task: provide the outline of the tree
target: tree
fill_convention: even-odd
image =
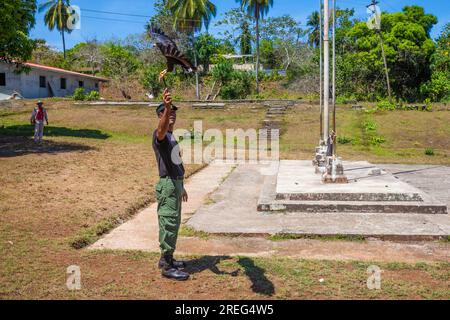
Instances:
[[[220,45],[220,40],[215,38],[211,35],[207,33],[203,33],[198,36],[195,42],[195,49],[198,54],[198,59],[199,63],[203,65],[203,72],[209,72],[210,59],[214,55],[219,53]]]
[[[166,6],[171,13],[172,13],[174,26],[176,30],[183,32],[190,35],[192,39],[192,46],[194,50],[194,63],[197,67],[197,56],[194,41],[194,33],[200,31],[204,24],[206,30],[208,30],[210,22],[216,15],[217,10],[215,5],[210,0],[167,0]],[[200,97],[198,75],[196,71],[196,93],[198,100]]]
[[[269,12],[269,8],[273,6],[273,0],[235,0],[241,3],[241,7],[246,9],[248,14],[253,16],[255,20],[256,36],[256,79],[256,93],[259,94],[259,79],[260,57],[260,33],[259,26],[260,18],[262,18]]]
[[[101,51],[103,57],[102,74],[112,79],[113,83],[119,87],[124,97],[129,97],[127,92],[129,88],[127,86],[130,81],[127,81],[136,74],[136,72],[140,65],[138,59],[126,48],[117,44],[109,43],[102,46]]]
[[[48,28],[52,31],[55,27],[60,32],[62,37],[64,58],[66,58],[65,33],[66,32],[70,34],[72,30],[68,27],[68,20],[70,16],[69,8],[70,6],[70,0],[49,0],[39,6],[39,12],[47,10],[44,17],[44,21]]]
[[[72,49],[74,57],[79,61],[81,61],[82,65],[85,65],[91,69],[91,74],[95,75],[97,70],[99,69],[103,61],[103,56],[98,41],[95,39],[82,43],[78,44]]]
[[[240,51],[241,55],[251,55],[252,51],[252,46],[251,44],[252,38],[250,30],[250,27],[248,22],[244,20],[241,25],[242,32],[240,36],[239,43],[240,41]]]
[[[293,61],[299,59],[300,47],[303,45],[300,43],[300,39],[306,32],[301,28],[299,23],[295,19],[288,15],[284,15],[279,17],[273,17],[262,20],[261,27],[261,39],[271,42],[271,46],[273,47],[273,53],[276,61],[271,65],[282,68],[287,72]]]
[[[29,31],[34,26],[35,22],[34,14],[36,10],[36,4],[35,0],[2,0],[0,6],[0,60],[9,62],[14,61],[18,63],[26,61],[30,59],[35,46],[35,42],[29,38]]]
[[[63,54],[49,47],[45,40],[41,39],[37,39],[35,42],[35,47],[33,51],[32,56],[30,59],[31,62],[34,62],[39,64],[51,66],[59,68],[70,69],[70,65],[68,65],[66,60],[64,59]]]
[[[266,39],[262,39],[260,42],[260,58],[263,66],[268,69],[275,69],[279,67],[279,60],[276,54],[276,51],[274,47],[274,42]]]
[[[393,93],[399,98],[412,101],[420,98],[420,85],[429,80],[431,75],[430,64],[431,58],[435,50],[435,45],[429,35],[430,23],[437,22],[437,18],[430,14],[425,14],[423,8],[407,7],[403,7],[403,12],[389,13],[383,13],[381,19],[381,34],[384,40],[385,52]],[[383,80],[384,66],[381,51],[381,46],[378,34],[368,28],[365,22],[358,22],[346,32],[345,36],[349,39],[349,53],[338,59],[342,65],[337,67],[338,91],[351,92],[367,97],[371,94],[373,98],[385,95]]]
[[[250,24],[252,20],[252,16],[247,13],[242,7],[234,8],[224,13],[224,18],[216,22],[215,26],[226,26],[225,30],[219,32],[219,36],[226,41],[230,42],[234,47],[239,46],[241,55],[248,55],[252,54],[252,43],[255,39],[250,30]]]
[[[314,11],[311,15],[308,16],[307,21],[307,26],[309,26],[308,42],[310,46],[318,47],[320,44],[320,18],[319,13],[318,11]]]
[[[421,92],[424,98],[426,97],[433,101],[443,101],[445,102],[450,101],[450,23],[447,23],[444,27],[442,32],[437,40],[437,48],[431,59],[431,79],[422,85]]]

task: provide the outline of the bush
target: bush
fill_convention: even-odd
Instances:
[[[425,151],[425,155],[430,156],[434,156],[434,149],[432,148],[427,148]]]
[[[396,109],[396,105],[395,104],[388,101],[382,101],[377,104],[377,110],[381,110],[394,111]]]
[[[225,83],[229,81],[233,78],[233,74],[235,73],[232,62],[229,60],[223,60],[217,64],[212,71],[212,77],[214,81]]]
[[[85,100],[90,101],[96,101],[100,99],[100,95],[98,91],[94,90],[90,92],[86,95],[85,96]]]
[[[372,136],[370,140],[370,144],[374,146],[378,146],[383,143],[386,142],[386,139],[382,137],[378,136]]]
[[[226,100],[239,99],[244,99],[250,94],[251,90],[252,77],[249,73],[241,71],[234,71],[232,75],[232,79],[226,83],[222,85],[220,93],[221,98]]]
[[[376,123],[370,120],[368,120],[363,123],[363,127],[366,132],[375,131],[376,131],[377,127]]]
[[[431,80],[422,85],[420,89],[422,95],[429,97],[431,101],[436,102],[442,101],[446,101],[450,100],[450,78],[446,72],[437,72],[433,74]]]
[[[345,136],[338,136],[337,138],[337,142],[340,144],[345,144],[352,143],[353,139]]]
[[[72,97],[74,100],[79,101],[84,101],[86,99],[85,90],[85,89],[81,87],[76,89]]]
[[[252,81],[253,78],[250,73],[243,71],[237,71],[233,69],[233,64],[228,60],[223,60],[215,66],[212,72],[212,76],[213,80],[221,83],[220,97],[225,100],[238,99],[244,99],[250,94]]]

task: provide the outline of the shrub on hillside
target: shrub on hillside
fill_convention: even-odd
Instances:
[[[221,98],[226,100],[239,99],[245,99],[249,95],[251,91],[252,77],[249,73],[241,71],[234,71],[232,75],[232,79],[223,85],[222,86],[220,93]]]

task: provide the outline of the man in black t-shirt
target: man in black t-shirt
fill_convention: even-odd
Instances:
[[[156,112],[159,118],[158,128],[153,133],[153,139],[152,143],[156,158],[159,172],[160,179],[156,187],[156,193],[158,204],[159,238],[161,252],[161,256],[158,267],[162,270],[162,275],[168,278],[178,280],[188,280],[189,274],[181,270],[185,267],[184,262],[174,260],[173,255],[175,250],[178,233],[181,222],[181,203],[188,201],[188,196],[184,186],[184,177],[185,171],[181,159],[179,146],[173,135],[174,126],[176,122],[176,115],[177,107],[173,106],[171,96],[169,90],[165,88],[164,95],[164,102],[156,108]]]

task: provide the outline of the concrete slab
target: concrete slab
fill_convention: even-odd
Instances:
[[[259,211],[277,212],[282,211],[299,212],[335,212],[400,213],[447,214],[447,205],[439,201],[423,191],[399,179],[387,171],[382,170],[365,161],[351,162],[344,162],[345,173],[350,183],[345,184],[326,184],[322,183],[319,175],[315,174],[309,161],[286,160],[280,162],[277,176],[268,179],[263,183],[268,184],[264,189],[257,207]],[[380,175],[371,175],[375,171],[379,171]],[[269,189],[275,187],[275,192]]]
[[[368,176],[369,171],[378,168],[374,165],[364,161],[350,162],[343,162],[345,173],[350,183],[345,184],[325,184],[321,182],[320,176],[315,173],[310,161],[286,160],[280,162],[279,172],[278,173],[276,191],[278,195],[276,199],[307,200],[315,200],[350,201],[423,201],[421,195],[422,191],[396,178],[391,174],[383,170],[379,176]]]
[[[217,190],[210,196],[212,204],[202,206],[188,222],[188,225],[200,231],[218,234],[242,234],[253,235],[290,233],[295,234],[318,235],[360,235],[370,237],[405,239],[420,239],[437,238],[450,235],[450,217],[446,215],[422,215],[403,213],[380,214],[364,213],[317,213],[313,214],[302,212],[274,214],[260,213],[255,209],[266,177],[261,174],[262,165],[240,165]]]

